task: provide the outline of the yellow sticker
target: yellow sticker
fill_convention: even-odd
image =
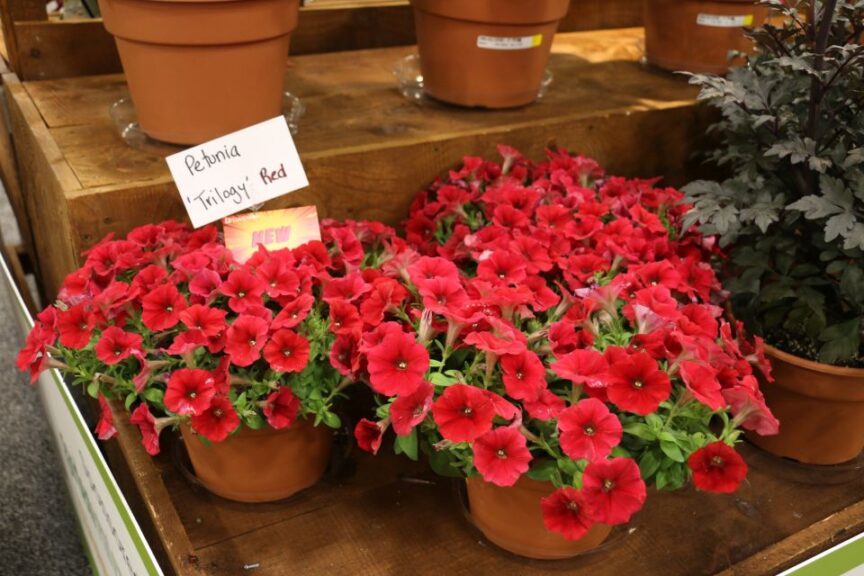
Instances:
[[[751,26],[753,25],[754,17],[751,13],[750,15],[745,15],[744,18],[744,26]]]
[[[532,37],[532,45],[533,47],[537,47],[541,45],[543,41],[543,34],[538,34]],[[752,21],[752,16],[751,19]]]

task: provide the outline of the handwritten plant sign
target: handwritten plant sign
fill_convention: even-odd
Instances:
[[[279,116],[167,157],[166,160],[193,226],[197,228],[271,199],[308,186],[308,181],[284,116]]]

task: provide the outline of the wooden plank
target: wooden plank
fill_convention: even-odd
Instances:
[[[120,71],[121,67],[113,37],[106,31],[100,20],[63,20],[59,21],[27,21],[15,23],[15,32],[17,39],[18,61],[17,73],[22,80],[35,80],[85,75],[104,74]]]
[[[11,137],[7,99],[3,97],[0,107],[0,180],[8,198],[17,222],[23,250],[32,258],[32,247],[33,243],[26,203],[21,189],[14,149],[14,143]],[[7,75],[12,82],[17,81],[10,74],[4,63],[0,72],[0,82],[5,82]]]
[[[67,164],[27,92],[14,75],[7,75],[4,79],[17,162],[28,213],[31,217],[31,226],[34,244],[34,254],[39,271],[40,286],[49,298],[42,301],[50,301],[56,293],[66,273],[75,267],[77,260],[70,241],[72,234],[67,204],[64,200],[64,193],[80,189],[80,184]]]

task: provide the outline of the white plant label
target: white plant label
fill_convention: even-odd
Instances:
[[[748,26],[752,26],[754,19],[753,14],[745,15],[717,15],[701,13],[697,17],[697,25],[709,27],[730,28],[736,28]]]
[[[279,116],[172,155],[165,158],[193,226],[197,228],[269,200],[308,186],[308,180],[285,118]]]
[[[497,50],[525,50],[540,46],[543,41],[543,33],[530,36],[514,37],[504,37],[481,35],[477,37],[477,47],[482,49]]]

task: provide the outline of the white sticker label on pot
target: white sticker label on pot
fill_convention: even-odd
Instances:
[[[697,24],[701,26],[727,28],[733,28],[749,26],[753,26],[754,17],[752,14],[746,15],[717,15],[701,13],[697,17]]]
[[[477,47],[482,49],[497,50],[525,50],[540,46],[543,41],[543,34],[537,34],[532,36],[512,37],[504,37],[480,35],[477,39]]]
[[[193,226],[197,228],[266,201],[308,186],[308,180],[284,116],[279,116],[167,157],[167,162]]]

